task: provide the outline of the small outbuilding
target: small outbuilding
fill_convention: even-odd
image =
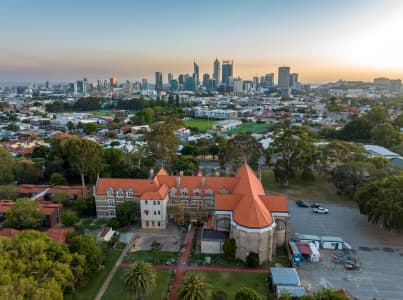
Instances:
[[[212,229],[204,228],[202,232],[201,245],[201,253],[212,254],[220,254],[224,253],[222,248],[225,240],[229,238],[229,233],[228,231],[224,231]]]
[[[321,239],[321,245],[323,249],[342,250],[344,242],[342,238],[333,236],[322,236]]]
[[[269,282],[278,297],[287,292],[291,297],[300,297],[306,294],[305,288],[301,284],[299,276],[295,268],[273,267],[269,269]]]
[[[302,242],[310,243],[312,242],[318,250],[320,248],[321,242],[321,238],[319,236],[315,235],[302,234],[298,234],[297,236],[299,241]]]

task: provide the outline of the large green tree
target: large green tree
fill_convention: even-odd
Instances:
[[[6,225],[13,228],[18,229],[32,229],[37,228],[41,226],[44,215],[40,209],[38,203],[28,198],[19,198],[16,202],[12,207],[10,207],[6,213]]]
[[[102,157],[103,151],[101,146],[94,142],[89,140],[83,139],[70,139],[66,138],[68,139],[63,139],[62,144],[63,151],[67,157],[70,165],[78,171],[81,177],[82,186],[85,187],[85,178],[88,177],[95,178],[99,174],[102,169]]]
[[[156,272],[151,265],[143,261],[136,261],[131,267],[129,271],[125,275],[124,280],[125,286],[128,291],[133,297],[135,299],[143,299],[150,294],[156,285],[156,280],[157,276]]]
[[[290,129],[285,129],[283,132],[276,135],[271,145],[271,155],[274,160],[274,172],[277,181],[281,182],[284,186],[288,186],[289,179],[296,178],[300,178],[304,171],[304,170],[308,169],[315,160],[316,154],[315,148],[311,139],[308,135],[305,128],[301,127],[293,127]]]
[[[116,206],[116,217],[119,222],[120,226],[123,226],[128,224],[132,224],[137,220],[137,216],[139,212],[139,210],[137,204],[131,201],[126,201],[122,203],[121,203]]]
[[[390,148],[400,144],[403,140],[403,136],[400,132],[398,128],[393,127],[391,124],[387,123],[383,123],[375,127],[371,130],[371,138],[372,140],[375,144],[383,146],[387,148]]]
[[[182,277],[181,284],[178,290],[177,295],[178,300],[205,300],[210,299],[212,293],[212,289],[211,285],[207,282],[202,274],[193,271],[189,271]]]
[[[386,108],[384,107],[374,107],[367,113],[366,118],[371,124],[373,126],[377,126],[385,122],[386,118],[388,117],[388,113]]]
[[[254,289],[243,287],[237,292],[235,296],[235,300],[263,300],[263,297],[257,293]]]
[[[355,198],[359,206],[361,213],[367,215],[370,222],[375,224],[381,222],[386,229],[403,229],[403,176],[391,176],[382,181],[377,181],[361,188],[357,192]]]
[[[0,185],[12,183],[14,181],[14,177],[13,173],[15,168],[15,162],[13,158],[11,156],[5,148],[0,147]]]
[[[179,157],[179,158],[174,164],[172,168],[172,170],[176,173],[180,173],[178,172],[183,171],[185,175],[196,175],[199,169],[199,161],[196,157],[189,155],[183,155]]]
[[[371,137],[371,130],[373,127],[369,121],[368,120],[368,119],[361,117],[363,118],[355,118],[345,125],[338,135],[343,139],[351,141],[362,141],[369,140]]]

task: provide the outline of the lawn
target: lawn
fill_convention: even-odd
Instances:
[[[115,115],[110,111],[108,110],[99,110],[95,111],[89,111],[88,113],[98,116],[111,116]]]
[[[160,251],[144,250],[146,251],[139,251],[128,253],[124,260],[125,263],[132,263],[139,260],[154,264],[175,264],[178,257],[178,253],[174,252]]]
[[[195,119],[197,118],[193,119],[185,120],[185,126],[188,127],[196,127],[202,132],[208,131],[208,130],[212,128],[215,123],[217,123],[217,121],[216,120],[200,119]]]
[[[129,300],[133,299],[127,292],[124,285],[124,275],[127,270],[123,269],[119,269],[115,274],[102,299],[105,300]],[[157,270],[157,284],[151,294],[144,299],[157,300],[167,299],[166,298],[171,280],[172,276],[172,271],[166,270]]]
[[[241,133],[252,132],[250,133],[266,132],[271,126],[270,124],[264,123],[245,122],[236,130],[236,132]]]
[[[224,291],[227,295],[227,299],[235,299],[235,295],[241,287],[246,287],[251,288],[255,290],[264,297],[262,298],[266,300],[267,291],[267,287],[265,286],[266,274],[264,273],[252,273],[230,272],[216,272],[209,271],[205,272],[199,272],[204,275],[206,279],[213,287],[214,291]]]
[[[287,195],[289,199],[302,199],[313,202],[343,203],[350,204],[354,202],[343,196],[337,195],[336,189],[333,183],[327,181],[326,177],[324,175],[316,173],[315,176],[315,180],[312,182],[298,182],[290,181],[289,186],[285,187],[275,181],[274,174],[272,170],[263,170],[262,175],[262,181],[264,188],[266,192],[281,193]]]
[[[85,218],[84,220],[83,218],[80,224],[81,225],[83,229],[94,230],[99,230],[105,227],[107,223],[105,220],[98,219],[94,218]]]
[[[93,300],[101,287],[107,276],[115,264],[120,255],[123,250],[114,249],[108,254],[104,269],[93,276],[89,282],[86,288],[81,289],[77,291],[74,295],[72,294],[68,294],[64,295],[64,299],[85,300]]]

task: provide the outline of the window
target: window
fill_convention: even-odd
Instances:
[[[155,216],[157,214],[155,210],[154,213]]]
[[[156,222],[152,221],[152,227],[155,227],[155,223]]]
[[[133,190],[132,189],[128,189],[126,193],[126,197],[129,198],[133,198]]]
[[[181,195],[183,196],[187,196],[188,194],[188,190],[185,188],[184,187],[181,191]]]
[[[107,191],[107,196],[109,197],[113,197],[114,195],[114,190],[112,188],[108,188]]]
[[[175,190],[177,189],[173,187],[172,189],[171,187],[170,193],[170,197],[176,197],[177,190]]]
[[[120,188],[117,192],[117,197],[122,197],[123,199],[123,192]]]
[[[156,201],[153,201],[153,205],[156,205]]]
[[[228,194],[228,191],[225,187],[221,189],[220,192],[222,194]]]
[[[146,221],[146,227],[149,227],[149,221]]]
[[[158,227],[162,226],[161,225],[159,220],[158,223]]]
[[[158,211],[158,215],[160,215],[161,214],[159,209]]]
[[[149,211],[148,210],[144,210],[144,214],[147,215],[149,214]]]
[[[108,202],[108,207],[114,207],[115,205],[115,204],[113,199],[109,199]]]
[[[197,188],[193,190],[194,197],[195,196],[200,196],[200,192],[201,192],[199,188]]]
[[[157,201],[157,204],[160,205],[160,201]]]
[[[115,210],[110,210],[109,212],[109,216],[114,217],[115,217]]]
[[[146,199],[145,201],[145,205],[148,205],[148,201]]]
[[[206,191],[206,195],[210,196],[213,195],[213,192],[211,188],[208,188]]]

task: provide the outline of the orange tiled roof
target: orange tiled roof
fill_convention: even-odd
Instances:
[[[0,230],[0,236],[1,236],[11,239],[20,232],[19,230],[11,228],[4,228]]]
[[[157,190],[159,191],[151,192],[147,192],[145,193],[141,196],[141,200],[164,200],[168,194],[169,188],[166,184],[164,184]]]
[[[96,194],[101,195],[106,195],[108,188],[118,189],[119,188],[126,189],[130,188],[134,190],[134,194],[137,196],[141,196],[143,193],[157,191],[158,186],[153,180],[145,179],[134,179],[112,178],[99,178],[97,185]]]
[[[288,213],[288,208],[287,199],[286,195],[269,195],[265,196],[260,196],[261,199],[268,210],[272,212],[281,212]]]

